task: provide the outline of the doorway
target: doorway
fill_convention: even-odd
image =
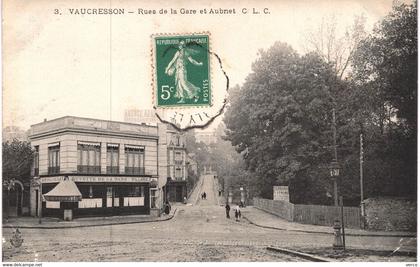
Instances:
[[[176,202],[182,202],[183,200],[183,187],[181,186],[177,186],[176,189]]]

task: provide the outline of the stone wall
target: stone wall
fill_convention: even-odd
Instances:
[[[371,230],[394,231],[410,231],[415,232],[417,228],[417,201],[400,198],[372,198],[364,201],[365,205],[365,213],[366,211],[365,221],[366,229]]]

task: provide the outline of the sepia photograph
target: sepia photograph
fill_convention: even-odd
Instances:
[[[418,28],[417,1],[413,0],[217,0],[213,1],[79,0],[2,0],[2,56],[2,265],[12,267],[75,264],[85,266],[164,263],[224,263],[230,265],[288,264],[376,266],[417,266],[417,130]]]

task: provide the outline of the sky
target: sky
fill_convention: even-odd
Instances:
[[[252,63],[257,59],[259,49],[267,49],[277,41],[286,42],[302,54],[305,44],[303,36],[306,30],[320,24],[323,17],[334,15],[341,31],[352,24],[354,17],[363,14],[366,18],[366,29],[370,29],[391,10],[393,0],[345,0],[339,1],[327,0],[311,1],[307,0],[261,1],[153,1],[91,1],[4,0],[3,5],[3,107],[3,126],[19,126],[26,130],[33,124],[67,115],[122,121],[125,108],[151,109],[153,105],[152,82],[151,35],[159,33],[191,33],[207,31],[211,33],[211,49],[221,57],[224,68],[230,79],[230,85],[242,84],[251,70]],[[71,15],[69,9],[86,8],[110,8],[125,8],[125,15]],[[159,9],[165,9],[169,12],[171,8],[195,10],[198,14],[159,15]],[[199,14],[200,9],[236,9],[234,15]],[[137,14],[140,9],[156,10],[157,14]],[[251,14],[254,7],[260,14]],[[56,8],[62,15],[54,14]],[[242,14],[244,7],[249,13]],[[265,7],[269,14],[262,13]]]

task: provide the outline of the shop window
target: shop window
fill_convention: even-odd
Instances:
[[[78,173],[93,174],[98,174],[101,172],[100,163],[100,144],[98,143],[93,143],[79,142],[78,145]]]
[[[119,172],[119,145],[109,144],[107,146],[107,173],[110,174],[118,174]]]
[[[125,149],[125,173],[127,174],[142,175],[145,173],[144,162],[144,147],[132,146],[127,146],[126,144]]]
[[[58,174],[60,171],[60,144],[58,143],[54,143],[56,144],[50,144],[48,147],[48,174]]]
[[[82,195],[82,198],[98,198],[103,197],[104,194],[102,190],[104,190],[103,188],[97,185],[91,185],[81,184],[77,184],[77,186]]]
[[[132,197],[144,197],[144,186],[128,186],[128,191],[127,196]]]

